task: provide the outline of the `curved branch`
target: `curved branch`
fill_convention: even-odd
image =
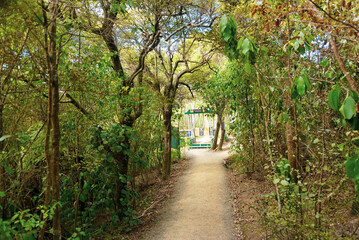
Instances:
[[[193,99],[194,97],[194,95],[192,91],[190,86],[187,84],[183,82],[179,82],[179,84],[186,86],[190,92],[192,96]]]
[[[348,23],[335,18],[332,16],[318,5],[314,2],[311,0],[309,0],[317,9],[321,11],[331,19],[337,22],[342,23],[342,24],[347,26],[353,29],[357,32],[359,32],[359,29],[353,25]]]

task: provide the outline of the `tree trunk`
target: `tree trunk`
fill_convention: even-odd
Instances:
[[[50,160],[51,166],[52,194],[52,198],[55,203],[59,202],[60,198],[60,192],[59,169],[60,144],[60,137],[61,137],[60,133],[59,118],[59,94],[57,69],[52,76],[49,77],[52,78],[51,90],[52,92],[52,103],[51,120],[52,130],[53,128],[52,135],[52,147],[51,145],[52,152]],[[60,210],[59,205],[57,205],[54,214],[53,219],[54,239],[61,239],[61,229],[60,214]]]
[[[115,172],[117,174],[116,179],[116,185],[115,206],[119,216],[121,220],[121,218],[125,217],[125,215],[121,210],[122,207],[123,209],[124,203],[120,200],[123,199],[127,199],[128,197],[124,191],[126,191],[127,185],[128,166],[129,164],[129,155],[125,153],[130,147],[130,143],[129,139],[127,135],[125,135],[125,139],[121,143],[125,146],[123,150],[118,153],[114,154],[114,158],[116,167],[117,168]],[[131,126],[133,125],[129,124],[130,126],[128,127],[133,127]]]
[[[6,183],[6,173],[4,167],[0,165],[0,191],[5,191]],[[1,218],[4,220],[6,220],[8,216],[7,211],[7,206],[6,208],[7,203],[6,196],[1,198],[0,199],[0,204],[2,207],[2,209],[0,217]],[[0,137],[1,137],[5,134],[4,130],[3,119],[3,114],[4,106],[2,102],[0,102]],[[2,141],[0,141],[0,155],[4,148],[4,142]]]
[[[172,110],[172,104],[166,104],[163,109],[163,118],[165,138],[164,139],[164,154],[162,170],[163,172],[163,179],[167,179],[170,175],[171,167],[171,146],[172,128],[171,124]]]
[[[51,148],[50,165],[47,171],[50,171],[48,175],[52,177],[46,181],[51,181],[51,202],[57,204],[54,211],[53,220],[53,239],[57,240],[61,239],[61,231],[60,208],[58,204],[60,197],[59,165],[60,155],[60,137],[61,139],[59,120],[59,101],[60,103],[59,94],[58,67],[59,53],[57,47],[56,36],[57,38],[57,21],[56,21],[59,11],[59,7],[58,2],[55,0],[49,3],[49,11],[50,15],[48,33],[49,46],[47,54],[47,60],[49,79],[48,79],[51,96],[50,95],[51,101],[49,101],[50,107],[50,120],[52,128],[53,129],[51,139]]]
[[[329,40],[330,41],[330,45],[336,59],[339,65],[339,66],[347,80],[352,90],[359,94],[359,92],[356,86],[355,82],[352,78],[350,72],[349,73],[339,53],[335,40],[333,36],[331,36]]]
[[[224,143],[225,133],[225,126],[223,118],[223,116],[218,118],[220,119],[220,124],[221,132],[220,141],[217,148],[218,151],[222,151],[223,143]]]
[[[359,94],[359,92],[357,88],[355,80],[352,78],[350,73],[346,67],[345,64],[340,55],[336,44],[335,37],[331,36],[329,40],[330,42],[330,46],[333,52],[335,58],[338,63],[338,64],[349,84],[352,90]],[[319,19],[320,21],[324,21],[324,19],[320,10],[316,5],[309,1],[308,3],[314,8],[311,9],[315,10],[316,14],[312,16],[314,18],[315,22],[319,22],[316,19]],[[331,26],[323,25],[323,29],[325,33],[327,33],[330,37],[330,32],[332,31],[332,27]],[[330,10],[329,8],[328,11]]]
[[[293,127],[294,111],[295,111],[293,102],[290,95],[290,91],[292,82],[291,71],[291,60],[289,55],[286,52],[284,55],[284,62],[285,60],[284,66],[286,63],[288,70],[288,78],[284,78],[284,85],[285,89],[284,98],[284,106],[288,109],[289,113],[289,118],[285,125],[286,129],[287,150],[288,158],[289,163],[291,168],[294,181],[297,182],[297,165],[295,154],[294,128]],[[290,28],[289,13],[287,16],[287,37],[286,41],[289,42],[291,33]],[[289,1],[286,0],[287,9],[289,9]]]
[[[220,126],[220,117],[217,113],[217,117],[216,128],[215,130],[213,142],[211,147],[210,150],[215,150],[217,147],[218,138]]]
[[[51,89],[50,82],[48,82],[48,100],[47,117],[46,122],[47,124],[45,136],[45,143],[44,148],[46,163],[46,181],[45,200],[44,204],[48,209],[51,199],[51,195],[52,177],[51,159],[50,146],[49,141],[50,143],[51,129],[51,109],[52,104]],[[47,228],[47,219],[43,219],[44,223],[41,230],[40,231],[39,236],[39,240],[43,240],[44,239],[44,235]]]

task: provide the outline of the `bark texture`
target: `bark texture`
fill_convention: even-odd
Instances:
[[[215,130],[213,142],[211,147],[210,150],[215,150],[217,147],[218,138],[219,134],[220,126],[220,120],[219,120],[220,118],[218,114],[217,117],[216,128]]]
[[[166,104],[163,110],[163,114],[164,132],[164,153],[162,171],[163,169],[163,178],[166,179],[170,176],[171,160],[171,148],[172,128],[171,122],[172,114],[172,104]]]
[[[224,116],[220,117],[220,126],[221,130],[220,141],[217,148],[218,151],[222,151],[224,141],[225,137],[225,126],[223,118],[223,117]]]
[[[60,132],[59,109],[60,98],[59,97],[59,89],[58,68],[60,49],[56,40],[57,34],[57,20],[60,9],[59,8],[58,0],[49,1],[48,12],[43,9],[45,37],[45,48],[48,76],[48,90],[49,94],[48,107],[47,128],[45,142],[45,155],[47,163],[47,172],[45,200],[45,205],[56,204],[52,221],[53,233],[53,239],[58,240],[62,238],[61,228],[60,209],[58,203],[60,199],[59,163],[60,159],[60,144],[61,136]],[[39,235],[39,239],[43,239],[46,226],[46,223]],[[51,134],[51,144],[50,141],[50,132]]]

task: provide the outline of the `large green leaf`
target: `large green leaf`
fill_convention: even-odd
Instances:
[[[356,104],[354,100],[351,96],[348,96],[344,101],[340,109],[339,110],[342,114],[345,119],[351,119],[353,117],[355,110],[355,106]]]
[[[241,47],[242,49],[242,53],[245,55],[250,49],[250,42],[248,38],[247,38],[245,39],[244,39]]]
[[[350,157],[347,156],[346,158],[345,165],[348,177],[355,181],[359,180],[359,156],[356,154]]]
[[[296,99],[298,96],[298,92],[295,84],[293,83],[291,86],[291,97],[292,99]]]
[[[226,42],[230,40],[233,37],[235,37],[237,26],[236,22],[233,16],[231,15],[227,16],[225,13],[224,15],[222,15],[219,27],[221,34],[222,39],[226,41]]]
[[[219,27],[221,34],[223,40],[228,41],[230,39],[231,35],[231,31],[229,25],[228,27],[229,23],[229,20],[227,16],[227,15],[224,14],[221,19]]]
[[[333,89],[329,92],[328,99],[329,104],[332,109],[336,111],[340,111],[339,110],[340,94],[341,90],[339,85],[335,85]]]
[[[238,43],[237,48],[237,50],[239,50],[243,47],[242,46],[244,39],[244,37],[241,37],[238,42],[237,45]]]
[[[355,176],[355,161],[356,159],[352,157],[351,158],[347,157],[347,161],[346,159],[345,164],[347,175],[350,178],[354,178]]]
[[[223,33],[224,30],[227,26],[228,22],[228,18],[226,14],[222,15],[219,26],[221,32]]]
[[[305,72],[302,76],[304,80],[307,92],[308,90],[309,92],[312,88],[312,86],[308,76]]]
[[[223,40],[227,42],[231,37],[231,32],[229,28],[226,28],[224,31],[222,36]]]
[[[301,76],[297,78],[296,81],[297,90],[299,95],[302,96],[305,94],[306,86],[305,81],[302,76]]]

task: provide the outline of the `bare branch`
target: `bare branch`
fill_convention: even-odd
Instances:
[[[180,78],[184,75],[188,73],[191,73],[198,68],[208,63],[210,60],[212,58],[214,49],[212,49],[206,53],[202,56],[202,61],[194,66],[190,68],[187,68],[182,71],[176,76],[174,84],[174,85],[175,90],[178,86]]]
[[[357,32],[359,32],[359,29],[353,25],[348,23],[335,18],[332,16],[327,12],[323,9],[317,4],[311,0],[309,0],[317,9],[321,11],[331,19],[337,22],[342,23],[342,24],[347,26],[353,29]]]
[[[194,95],[192,91],[190,86],[187,84],[183,82],[179,82],[180,85],[183,85],[187,87],[190,92],[192,96],[193,99],[194,97]]]
[[[10,79],[11,74],[22,52],[29,35],[30,29],[28,28],[26,33],[24,37],[24,40],[21,45],[19,50],[14,59],[14,62],[9,69],[8,72],[5,77],[2,83],[1,82],[0,93],[4,88],[4,87],[9,79]]]
[[[66,101],[62,101],[61,103],[71,103],[73,105],[85,115],[88,116],[90,116],[86,109],[81,106],[70,94],[65,92],[66,91],[60,90],[59,91],[64,93],[64,97],[65,96],[70,100]],[[20,76],[19,79],[29,84],[32,88],[37,89],[37,86],[33,83],[25,78],[24,76]],[[43,97],[47,98],[49,97],[45,94],[42,94]]]

